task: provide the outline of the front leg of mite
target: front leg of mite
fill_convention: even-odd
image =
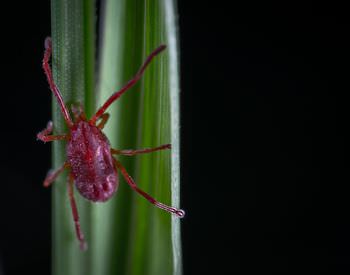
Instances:
[[[67,135],[49,135],[52,133],[53,129],[53,125],[52,121],[49,121],[46,128],[37,134],[37,138],[42,141],[44,142],[48,142],[58,140],[66,140],[70,137]]]

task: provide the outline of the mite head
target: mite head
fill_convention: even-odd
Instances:
[[[73,114],[75,121],[84,120],[86,120],[86,116],[83,110],[83,107],[81,103],[74,103],[72,104],[71,105],[71,110]]]

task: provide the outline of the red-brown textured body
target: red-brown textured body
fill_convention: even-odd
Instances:
[[[111,150],[109,142],[105,135],[101,131],[100,129],[86,121],[81,120],[71,128],[71,136],[67,146],[67,159],[71,168],[71,172],[75,181],[75,185],[82,196],[89,200],[96,202],[102,202],[108,200],[116,191],[118,187],[118,177],[113,158],[111,154]]]

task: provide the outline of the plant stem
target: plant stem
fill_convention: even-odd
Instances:
[[[94,108],[94,46],[95,34],[93,9],[94,11],[94,0],[52,0],[51,4],[53,49],[52,66],[55,81],[61,92],[67,106],[70,108],[73,103],[81,103],[84,107],[85,112],[90,116]],[[67,194],[67,175],[60,177],[53,185],[53,218],[52,222],[53,226],[53,274],[59,275],[61,274],[70,275],[89,274],[90,252],[82,253],[79,249],[74,230],[73,220]],[[86,238],[89,239],[90,234],[89,219],[90,221],[91,204],[82,199],[77,193],[76,198],[82,227]],[[58,167],[64,162],[66,157],[65,150],[65,144],[62,142],[53,142],[53,166]],[[67,129],[55,100],[53,98],[53,116],[54,128],[56,133],[65,133]]]
[[[129,1],[123,0],[119,1],[107,0],[103,20],[102,47],[98,91],[101,105],[114,90],[119,88],[135,74],[145,57],[159,45],[165,43],[168,48],[154,60],[137,86],[125,94],[120,100],[110,108],[111,118],[105,130],[113,146],[118,149],[150,147],[172,142],[172,152],[162,152],[130,158],[126,157],[119,159],[126,165],[129,172],[134,178],[139,186],[159,200],[168,204],[179,205],[179,92],[178,49],[175,17],[176,17],[175,1]],[[131,192],[129,187],[121,179],[120,190],[112,201],[102,206],[95,213],[95,217],[100,221],[94,224],[94,242],[99,248],[95,253],[94,260],[99,268],[95,270],[96,274],[176,274],[181,275],[181,253],[179,219],[154,207],[139,196]],[[111,266],[106,265],[106,258],[111,259]],[[114,237],[108,236],[107,232],[113,232]],[[113,247],[104,245],[112,242]],[[98,232],[103,232],[102,238]]]
[[[161,44],[167,44],[167,49],[154,59],[139,82],[107,110],[112,115],[104,130],[113,148],[126,149],[153,147],[172,142],[172,149],[133,157],[118,157],[140,188],[165,204],[179,207],[179,83],[178,46],[176,28],[176,9],[174,0],[106,0],[102,9],[101,26],[100,57],[98,77],[97,94],[94,93],[95,76],[95,33],[94,0],[52,0],[52,30],[53,52],[52,66],[56,82],[68,107],[73,103],[82,103],[89,118],[94,113],[96,100],[99,106],[115,91],[133,77],[148,54]],[[66,179],[63,175],[53,186],[53,275],[106,275],[117,274],[144,275],[181,274],[180,222],[178,218],[155,207],[132,190],[121,177],[118,192],[108,203],[96,204],[85,200],[75,191],[81,225],[89,247],[87,252],[81,252],[75,234],[71,211],[68,200]],[[65,143],[55,141],[53,149],[53,163],[56,168],[66,160]],[[67,130],[55,100],[53,106],[53,120],[56,133],[63,133]]]

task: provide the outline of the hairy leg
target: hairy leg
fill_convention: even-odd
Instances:
[[[143,74],[146,68],[150,63],[156,55],[163,51],[166,47],[165,45],[161,45],[157,48],[148,56],[143,64],[139,70],[133,78],[118,91],[112,94],[108,100],[100,107],[96,113],[90,120],[90,122],[95,123],[99,117],[101,117],[108,107],[115,101],[123,94],[132,87],[139,81]]]
[[[81,230],[78,212],[74,196],[73,185],[73,178],[71,174],[69,175],[68,188],[68,193],[74,222],[75,225],[76,235],[80,243],[80,249],[84,251],[87,249],[87,244],[85,240],[83,232]]]
[[[47,175],[44,181],[43,186],[45,187],[49,187],[57,178],[66,168],[69,168],[69,165],[66,161],[63,165],[55,170],[50,170]]]
[[[66,107],[61,94],[59,90],[54,81],[50,65],[49,66],[49,61],[51,56],[52,50],[52,44],[51,39],[52,38],[48,37],[45,40],[45,50],[43,59],[42,64],[45,74],[51,90],[55,96],[57,100],[60,107],[62,113],[67,124],[70,129],[73,125],[73,123],[70,117],[67,107]]]
[[[126,181],[130,186],[134,190],[145,198],[151,203],[157,207],[166,211],[174,214],[181,218],[183,218],[185,214],[185,211],[181,209],[178,209],[174,207],[168,206],[164,204],[159,202],[144,191],[139,188],[138,188],[136,184],[132,178],[127,172],[123,165],[117,160],[115,160],[115,164],[117,169],[121,169],[120,170]]]
[[[121,150],[113,149],[112,147],[111,152],[113,154],[129,156],[133,156],[138,154],[149,153],[161,150],[167,149],[171,149],[171,144],[165,144],[158,147],[151,148],[147,148],[134,150]]]
[[[53,125],[52,121],[49,121],[46,128],[37,134],[37,138],[42,141],[44,142],[48,142],[58,140],[67,140],[69,136],[67,135],[50,135],[53,129]]]

